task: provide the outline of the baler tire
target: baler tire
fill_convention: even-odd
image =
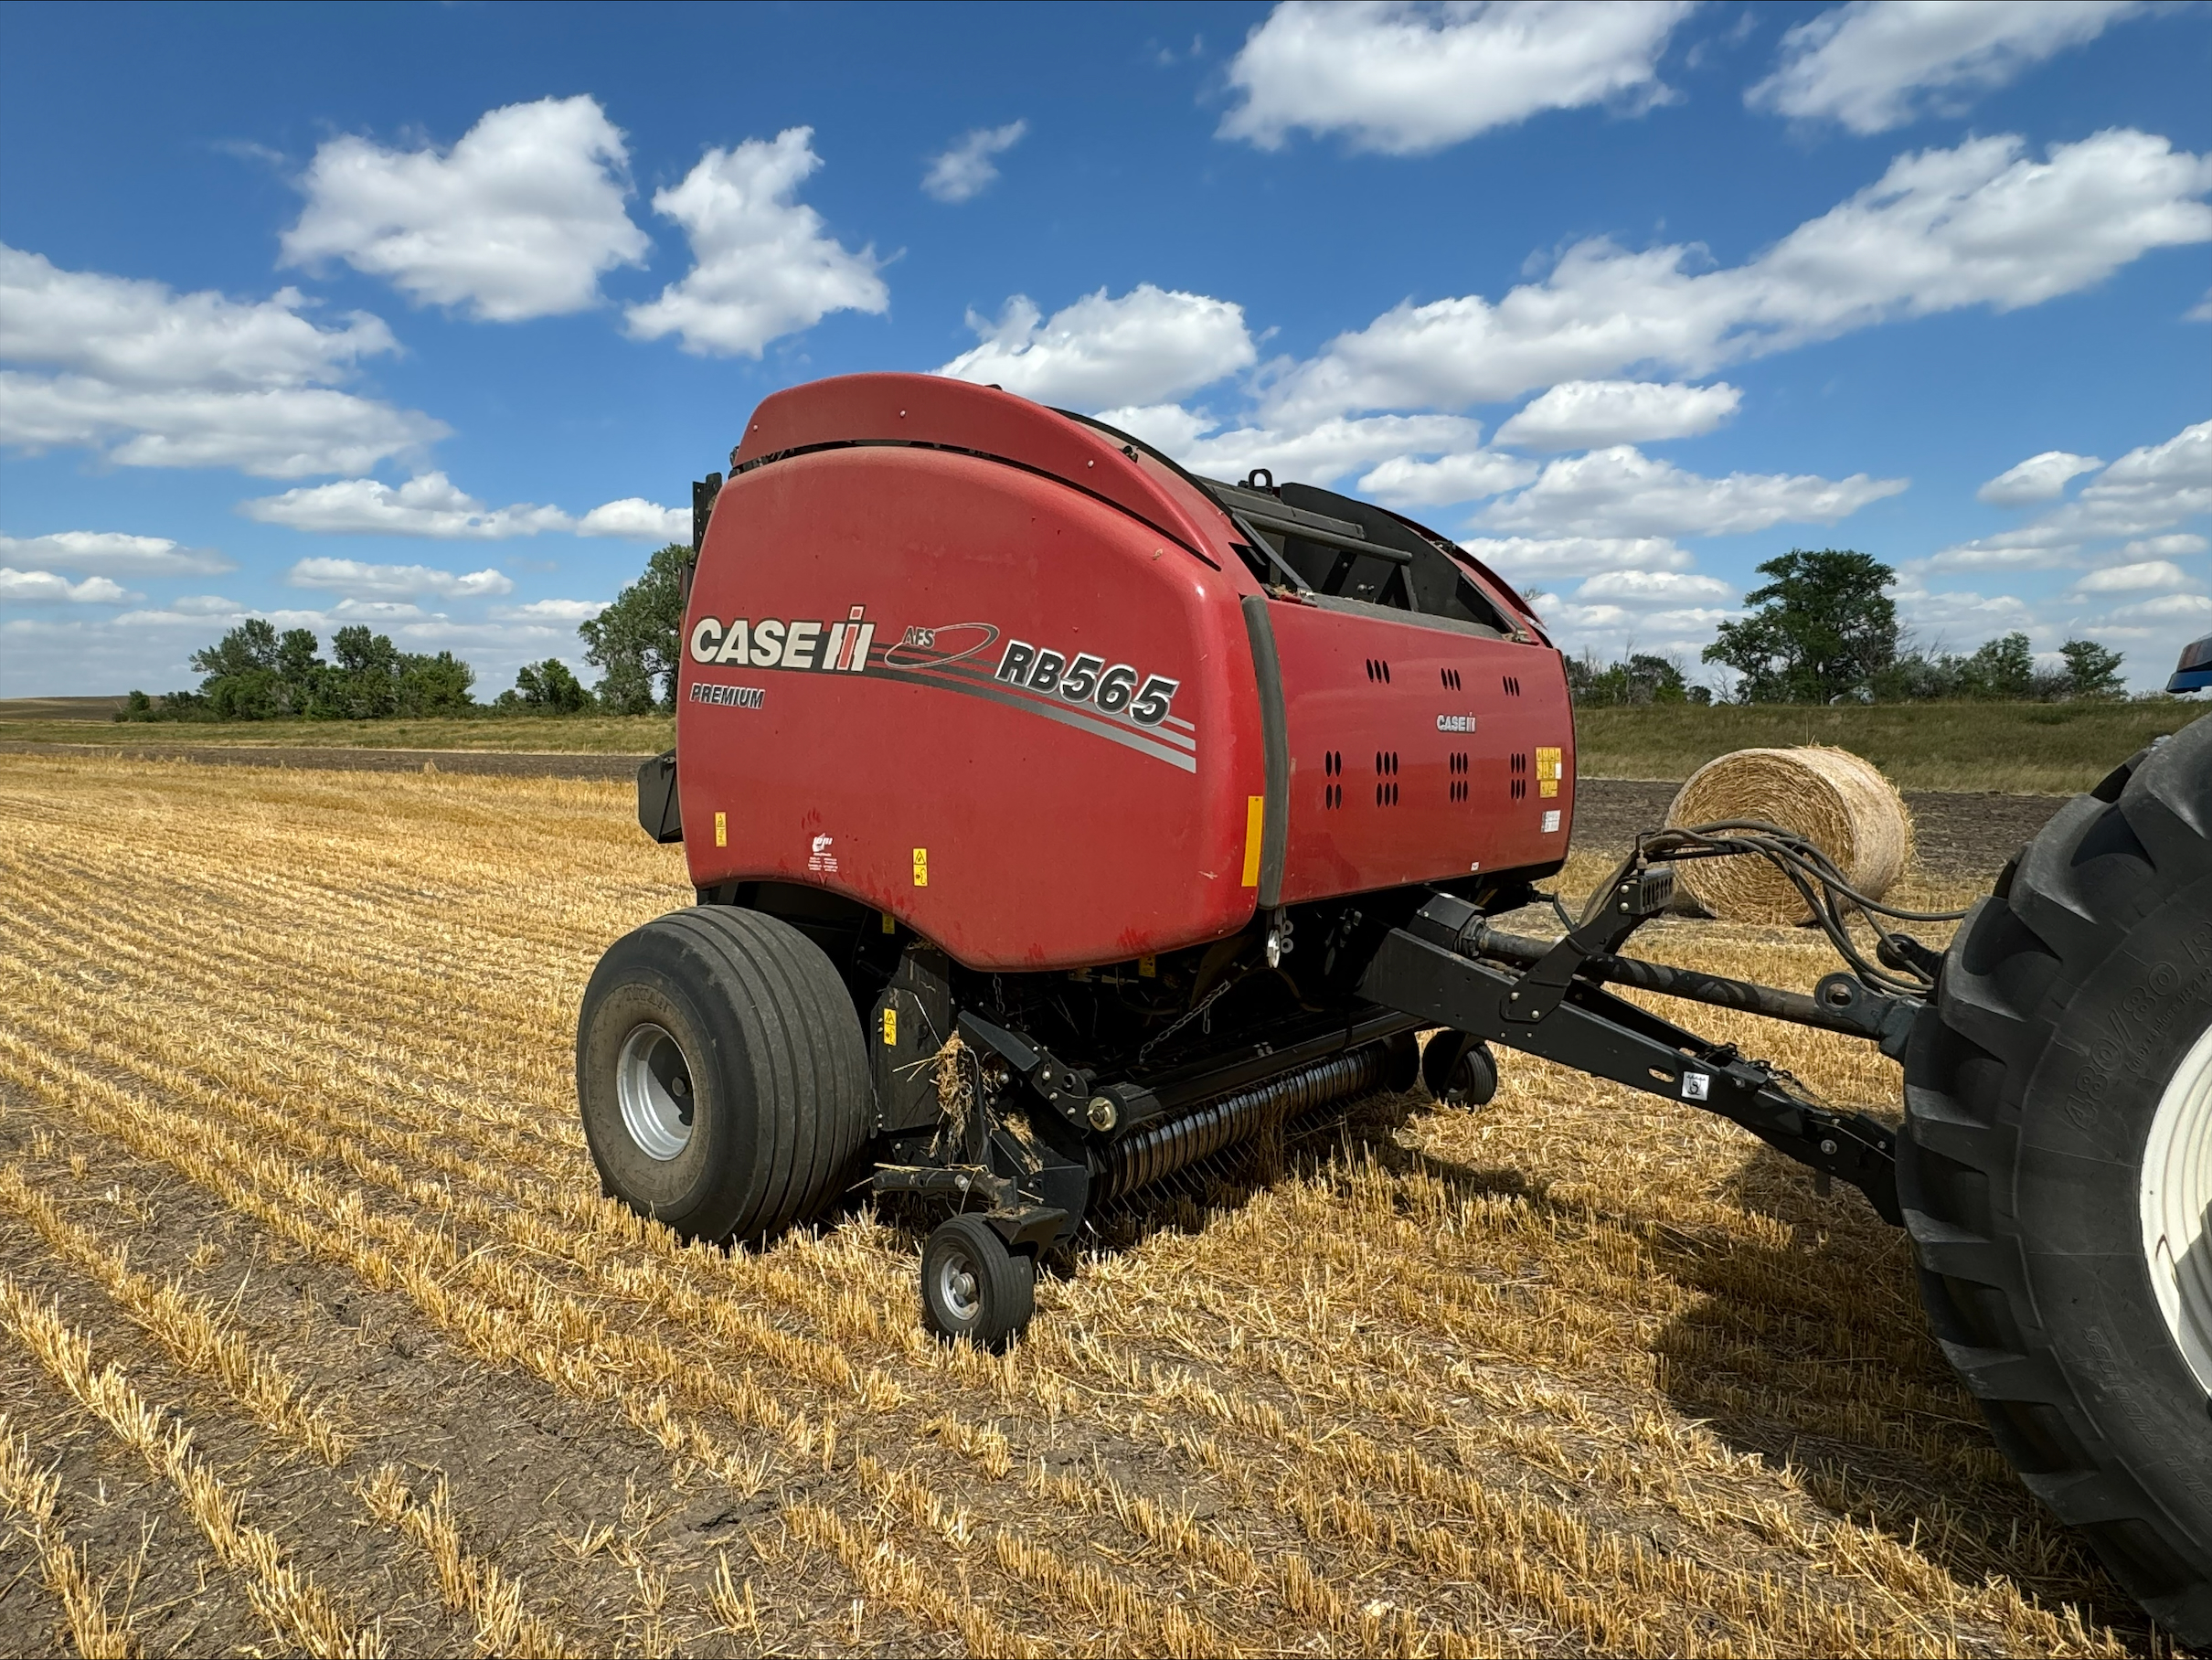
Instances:
[[[2184,1644],[2212,1647],[2212,1369],[2203,1338],[2206,1237],[2176,1248],[2197,1278],[2159,1268],[2146,1165],[2181,1174],[2192,1209],[2204,1204],[2212,1065],[2212,718],[2140,753],[2054,816],[1962,924],[1909,1044],[1898,1184],[1932,1329],[2026,1485],[2065,1521],[2083,1530],[2114,1577]],[[2151,1149],[2155,1123],[2169,1140],[2177,1102],[2186,1106],[2196,1145],[2176,1156]]]
[[[838,1188],[867,1135],[873,1093],[858,1014],[827,954],[789,924],[759,912],[726,906],[698,906],[647,922],[608,949],[582,998],[577,1041],[577,1078],[584,1130],[606,1193],[689,1240],[758,1241],[817,1215]],[[678,1051],[692,1106],[688,1122],[675,1123],[659,1096],[659,1118],[638,1105],[649,1074],[676,1070],[663,1038]],[[624,1117],[624,1080],[632,1085],[630,1117]]]
[[[925,1244],[921,1260],[921,1289],[924,1320],[930,1329],[949,1339],[966,1338],[978,1346],[997,1352],[1028,1325],[1034,1313],[1035,1257],[1030,1251],[1011,1250],[989,1222],[971,1211],[954,1215],[933,1229]]]
[[[1422,1081],[1438,1104],[1465,1110],[1487,1105],[1494,1097],[1498,1081],[1496,1062],[1484,1042],[1472,1035],[1446,1029],[1432,1034],[1422,1052]]]

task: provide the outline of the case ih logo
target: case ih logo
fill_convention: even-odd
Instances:
[[[1087,653],[1069,654],[1008,639],[994,670],[990,654],[1003,636],[998,625],[976,622],[909,625],[887,648],[872,645],[877,624],[865,619],[865,606],[853,606],[843,622],[702,617],[690,627],[687,653],[697,665],[867,675],[872,683],[889,682],[977,697],[1069,726],[1191,773],[1196,771],[1198,743],[1195,725],[1171,713],[1181,681]],[[693,681],[689,701],[758,709],[763,707],[764,689]]]
[[[866,667],[875,624],[863,620],[865,606],[854,606],[845,620],[826,624],[819,621],[735,618],[726,624],[710,616],[701,618],[691,629],[688,652],[695,662],[704,665],[741,665],[760,668],[860,672]]]

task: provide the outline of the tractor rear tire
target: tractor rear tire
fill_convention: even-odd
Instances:
[[[2091,1542],[2111,1572],[2183,1644],[2212,1646],[2212,1250],[2205,1209],[2212,1200],[2212,718],[2144,750],[2058,813],[1962,924],[1909,1043],[1898,1181],[1932,1328],[2026,1485]]]
[[[619,940],[601,960],[583,997],[577,1040],[577,1076],[583,1126],[605,1192],[688,1239],[759,1240],[815,1216],[837,1190],[867,1133],[873,1095],[859,1019],[850,995],[825,952],[788,924],[759,912],[727,906],[701,906],[656,919]]]

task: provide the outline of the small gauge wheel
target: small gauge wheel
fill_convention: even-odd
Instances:
[[[921,1286],[924,1317],[931,1329],[950,1339],[966,1338],[979,1346],[997,1351],[1026,1326],[1034,1313],[1035,1256],[1010,1249],[986,1219],[972,1212],[951,1217],[930,1234],[921,1256]]]

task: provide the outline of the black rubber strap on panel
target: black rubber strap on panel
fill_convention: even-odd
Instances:
[[[1241,601],[1253,659],[1262,728],[1265,782],[1264,811],[1258,907],[1271,910],[1280,905],[1287,843],[1291,766],[1281,670],[1264,595],[1247,595]]]

